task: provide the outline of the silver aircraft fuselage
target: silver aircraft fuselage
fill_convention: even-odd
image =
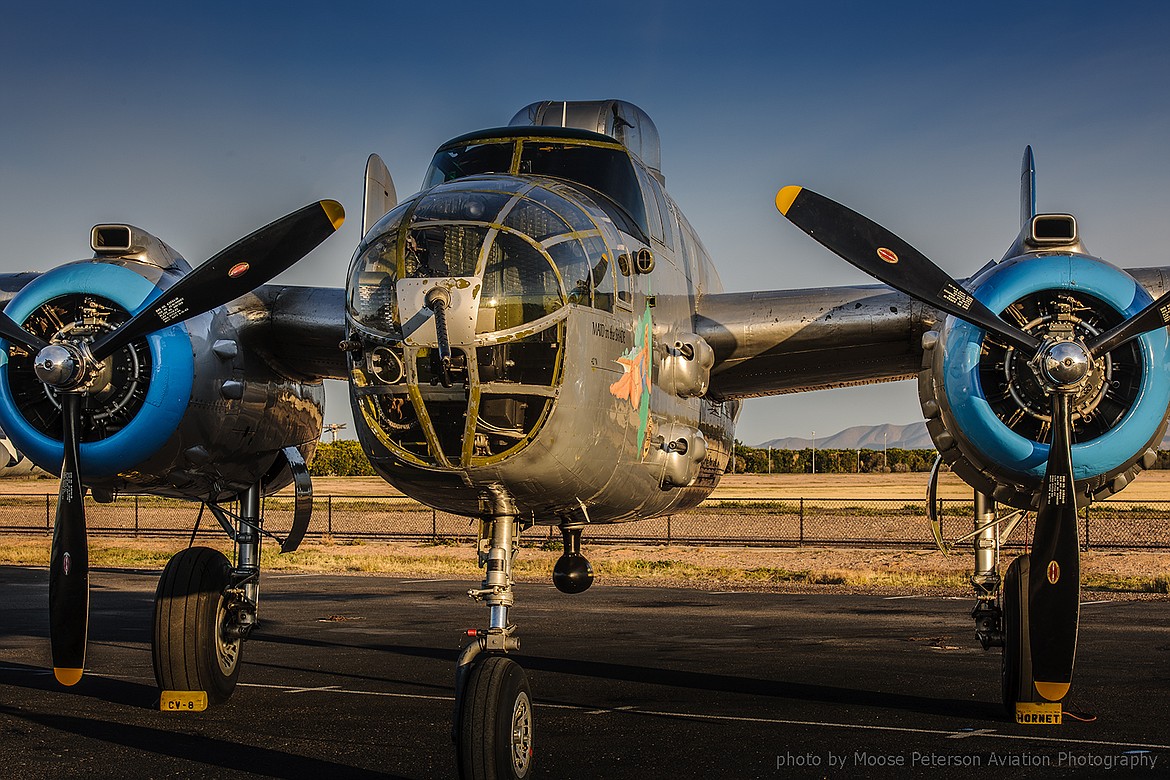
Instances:
[[[476,517],[501,496],[514,503],[518,516],[537,523],[571,525],[645,518],[693,506],[709,494],[728,465],[739,402],[704,398],[714,354],[694,330],[698,301],[721,287],[706,251],[651,171],[612,138],[582,131],[535,127],[488,131],[454,140],[440,149],[423,192],[405,201],[372,227],[356,252],[346,297],[351,393],[359,437],[377,472],[404,493],[439,509]],[[450,301],[441,324],[424,301],[438,287]],[[452,372],[445,378],[438,357],[442,337],[450,343]],[[574,180],[576,170],[593,179]]]

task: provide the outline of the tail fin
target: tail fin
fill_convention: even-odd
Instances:
[[[1036,213],[1036,179],[1035,164],[1032,149],[1029,144],[1025,149],[1022,163],[1021,176],[1020,202],[1021,210],[1021,228],[1028,226],[1032,218]]]

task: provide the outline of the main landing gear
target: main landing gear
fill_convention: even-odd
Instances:
[[[1027,552],[1013,560],[1002,579],[999,574],[999,553],[1002,545],[1021,520],[1022,512],[1013,512],[1002,518],[998,517],[995,502],[990,496],[976,492],[974,501],[975,529],[972,535],[976,567],[971,578],[978,602],[971,613],[975,623],[976,637],[985,650],[994,647],[1002,647],[1001,692],[1003,705],[1008,715],[1020,723],[1059,723],[1061,719],[1061,703],[1041,696],[1034,682],[1032,643],[1029,615],[1030,601],[1029,588],[1031,557]]]
[[[231,697],[239,676],[242,646],[256,622],[259,593],[261,516],[260,511],[260,485],[256,484],[240,496],[240,513],[232,529],[226,513],[217,507],[212,509],[235,541],[237,566],[233,567],[222,553],[206,547],[191,547],[177,553],[165,567],[156,592],[152,652],[156,681],[163,692],[206,692],[208,705],[220,703]]]

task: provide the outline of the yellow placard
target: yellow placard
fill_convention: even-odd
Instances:
[[[207,693],[203,691],[162,691],[160,699],[160,710],[166,712],[198,712],[206,710],[208,705]]]
[[[1062,721],[1062,706],[1060,702],[1016,702],[1016,720],[1017,724],[1034,725],[1060,725]]]

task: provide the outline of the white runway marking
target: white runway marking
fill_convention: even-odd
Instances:
[[[723,715],[642,709],[632,706],[599,709],[582,705],[548,703],[536,701],[536,706],[542,709],[553,709],[583,711],[587,714],[622,713],[634,716],[647,716],[711,722],[744,723],[838,729],[860,731],[930,735],[951,739],[973,738],[1082,746],[1156,750],[1170,750],[1170,744],[1162,744],[1067,738],[1047,736],[1039,734],[1013,734],[999,733],[993,729],[957,730],[933,729],[790,719]],[[455,697],[444,695],[412,694],[348,689],[332,686],[317,688],[302,688],[294,686],[251,683],[239,683],[237,687],[246,687],[271,690],[287,693],[316,692],[323,694],[353,695],[449,702],[453,702]],[[48,670],[16,668],[0,666],[0,671],[22,672],[29,674],[49,674]],[[104,674],[89,676],[119,679],[148,679],[140,676]]]
[[[983,735],[992,734],[997,730],[994,729],[972,729],[968,730],[964,730],[953,734],[948,737],[950,739],[963,739],[975,736],[979,736]]]
[[[1051,737],[1036,735],[999,733],[993,729],[959,730],[932,729],[789,719],[723,715],[640,709],[634,706],[611,708],[592,708],[581,705],[548,703],[537,700],[535,704],[538,708],[583,711],[587,714],[622,713],[633,715],[673,718],[682,720],[814,727],[877,732],[934,735],[949,739],[978,738],[1085,746],[1139,748],[1170,751],[1170,744],[1157,744]],[[329,694],[363,695],[450,702],[454,701],[454,696],[444,696],[367,691],[329,687],[320,691]],[[255,687],[290,692],[301,690],[286,686],[240,683],[240,687]]]

